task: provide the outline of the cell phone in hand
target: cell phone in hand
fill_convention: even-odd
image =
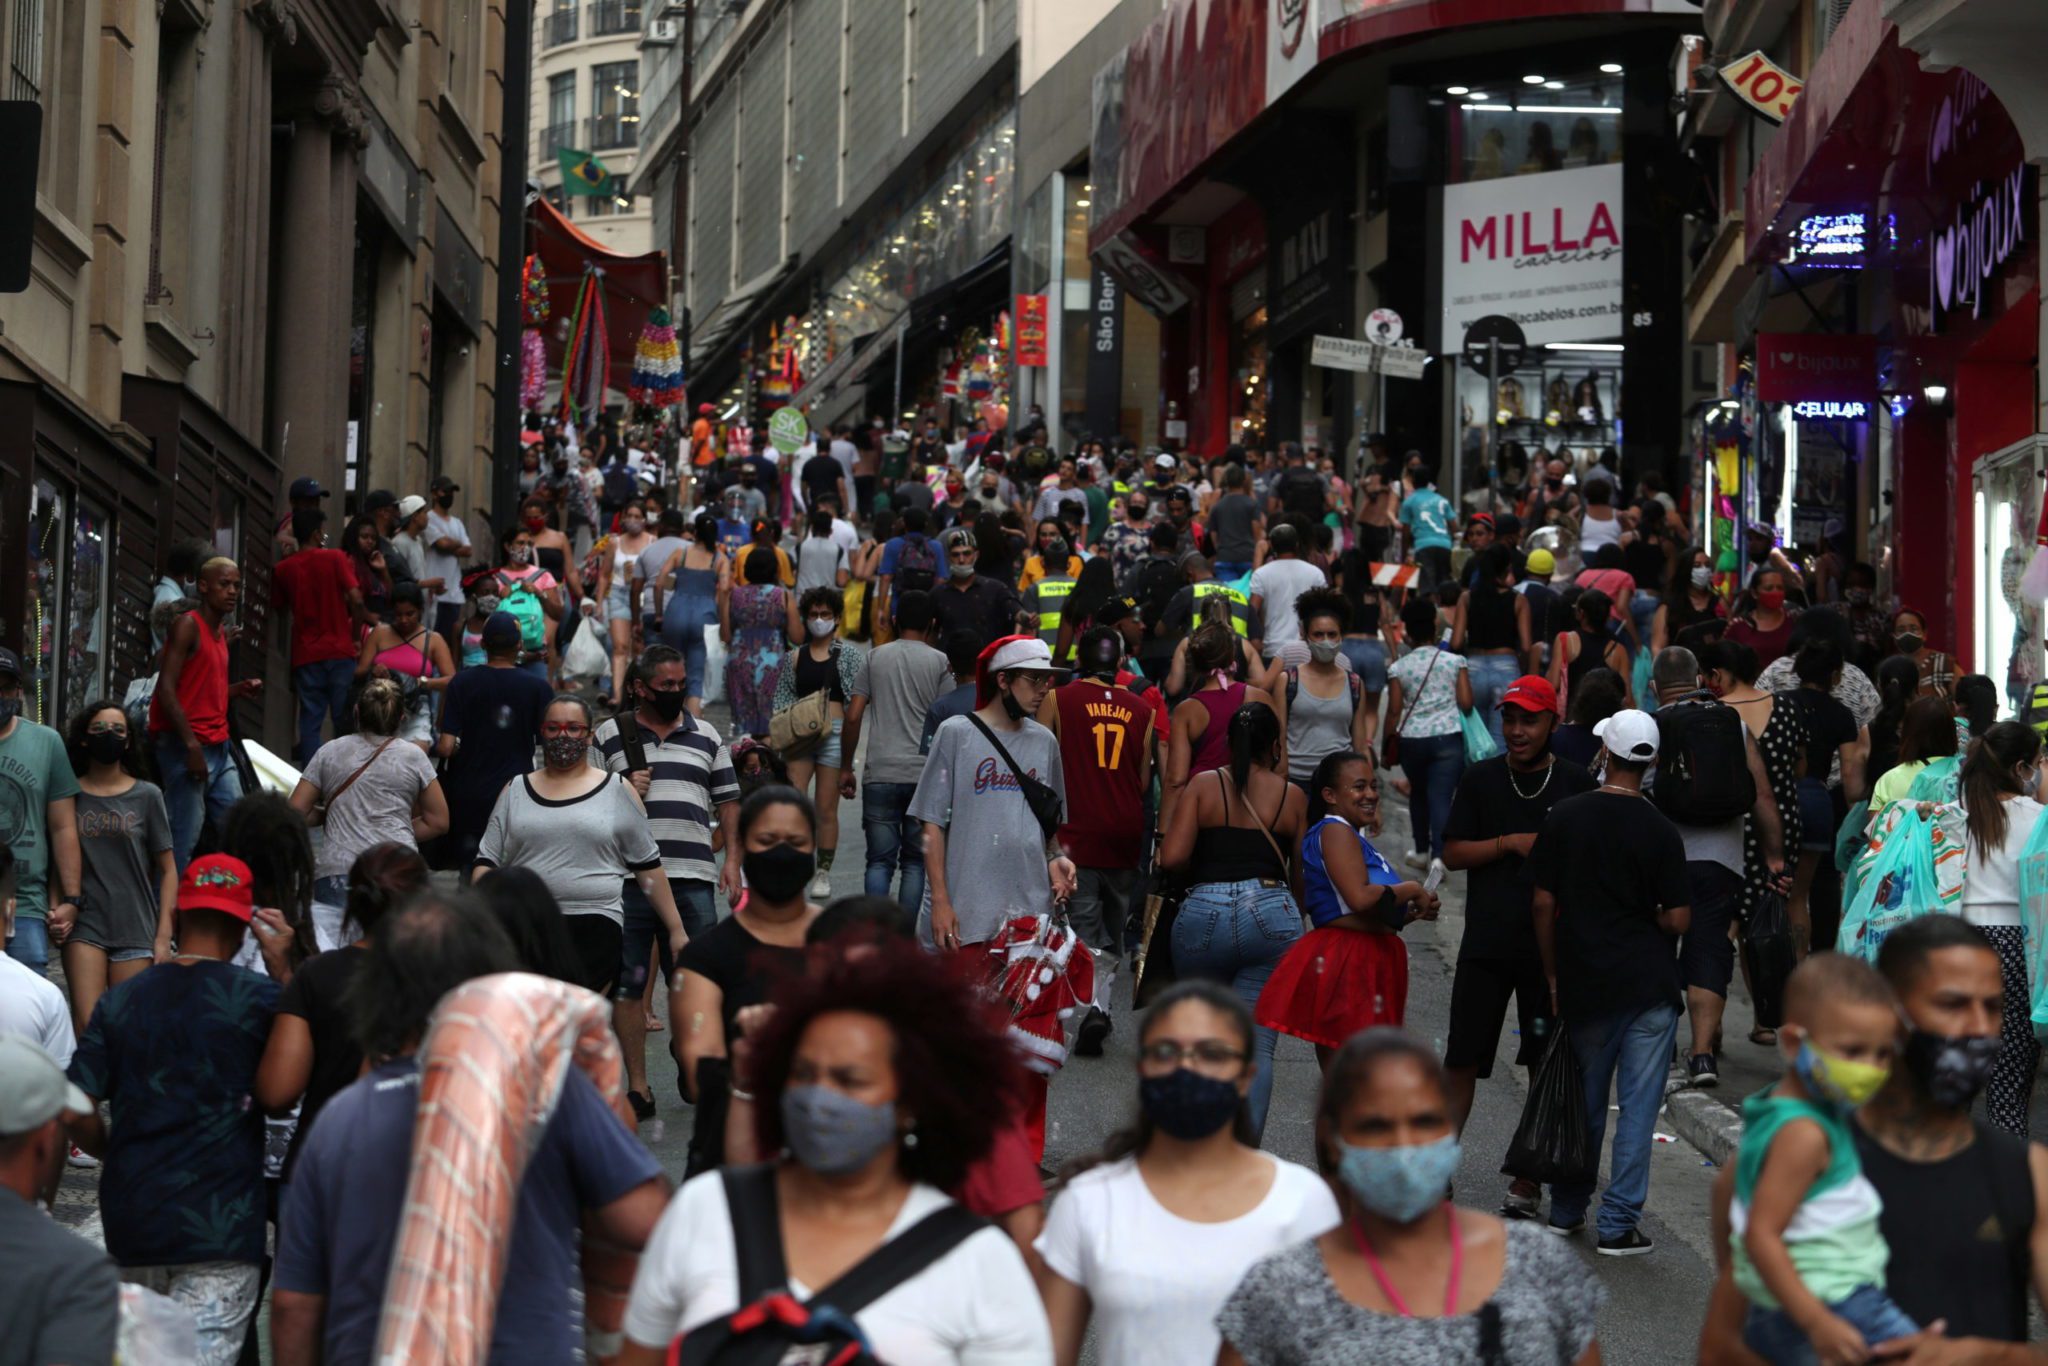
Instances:
[[[1442,883],[1446,872],[1445,865],[1440,861],[1433,860],[1423,884],[1424,890],[1430,893],[1434,894]]]

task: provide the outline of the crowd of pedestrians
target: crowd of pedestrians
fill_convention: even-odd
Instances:
[[[1195,460],[1088,440],[1062,456],[1035,420],[1010,433],[840,427],[787,456],[717,446],[707,414],[680,469],[604,432],[536,434],[514,521],[473,536],[448,478],[408,497],[373,489],[332,548],[324,488],[296,481],[269,580],[296,709],[293,788],[258,792],[237,717],[261,686],[237,640],[240,565],[182,546],[156,594],[157,675],[130,705],[93,700],[57,729],[23,717],[20,660],[0,649],[0,775],[17,821],[0,858],[8,957],[0,965],[0,1342],[34,1344],[33,1361],[108,1360],[125,1281],[179,1307],[205,1364],[253,1360],[260,1303],[277,1363],[379,1361],[405,1338],[442,1242],[500,1249],[464,1320],[499,1362],[574,1360],[584,1338],[629,1363],[815,1359],[995,1363],[1169,1361],[1595,1363],[1603,1286],[1565,1239],[1610,1257],[1649,1253],[1650,1153],[1667,1085],[1718,1086],[1737,969],[1780,1004],[1739,1046],[1778,1051],[1779,1079],[1742,1106],[1748,1132],[1718,1191],[1707,1360],[1855,1360],[1887,1340],[2022,1339],[2048,1160],[2023,1144],[2035,1065],[2029,954],[2041,741],[1928,645],[1924,617],[1879,614],[1862,565],[1825,591],[1755,537],[1750,582],[1732,585],[1653,481],[1626,502],[1608,464],[1455,505],[1421,457],[1367,462],[1354,483],[1299,444]],[[1512,1000],[1519,1068],[1562,1057],[1578,1077],[1580,1169],[1450,1197],[1478,1084],[1492,1076]],[[1117,1028],[1135,1035],[1137,1123],[1057,1174],[1046,1168],[1048,1098],[1069,1058],[1099,1056]],[[1466,905],[1442,1053],[1406,1034],[1410,925],[1435,919],[1454,873]],[[1868,860],[1926,828],[1946,895],[1881,941],[1855,939]],[[1281,1034],[1315,1046],[1314,1171],[1262,1152]],[[98,1164],[103,1254],[34,1213],[66,1165]],[[686,1171],[665,1175],[648,1150],[663,1128],[661,1039],[690,1130]],[[860,802],[864,896],[831,898],[845,801]],[[1380,804],[1406,798],[1410,843],[1387,849]],[[1793,947],[1767,959],[1751,931],[1776,916]],[[473,1197],[436,1231],[419,1226],[449,1188]]]

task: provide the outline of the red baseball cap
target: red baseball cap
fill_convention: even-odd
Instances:
[[[179,910],[204,909],[219,911],[247,923],[253,920],[252,872],[243,861],[228,855],[215,854],[192,860],[181,878],[176,903]]]
[[[1531,713],[1558,713],[1558,700],[1555,690],[1542,676],[1525,675],[1516,679],[1504,694],[1498,706],[1502,709],[1512,706]]]

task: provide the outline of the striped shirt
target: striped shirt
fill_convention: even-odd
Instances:
[[[640,734],[652,775],[644,803],[668,879],[711,883],[717,881],[710,838],[718,805],[739,800],[739,788],[727,745],[714,727],[686,712],[664,740],[641,724]],[[593,739],[608,771],[624,774],[628,768],[625,748],[615,717],[600,724]]]

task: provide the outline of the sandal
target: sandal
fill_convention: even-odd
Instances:
[[[1768,1027],[1756,1026],[1749,1033],[1749,1039],[1751,1043],[1761,1046],[1775,1046],[1777,1039],[1776,1030]]]

